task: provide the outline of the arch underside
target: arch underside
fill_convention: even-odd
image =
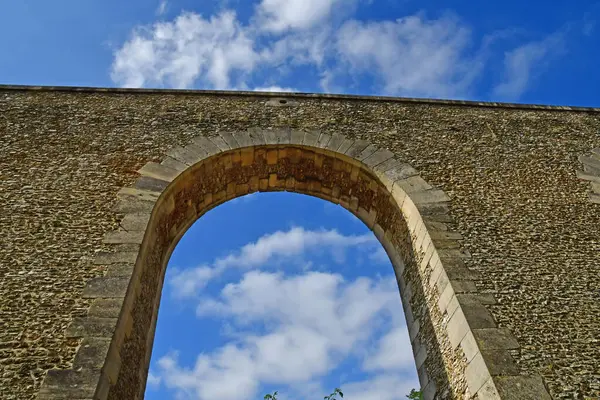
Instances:
[[[42,386],[39,399],[77,398],[84,399],[137,399],[143,397],[166,265],[175,245],[187,229],[208,210],[236,197],[259,191],[289,191],[315,196],[341,205],[356,215],[375,233],[392,261],[398,282],[419,378],[426,399],[477,396],[481,399],[550,399],[539,376],[522,376],[510,353],[520,347],[508,329],[499,328],[485,306],[495,302],[494,298],[477,292],[471,271],[464,264],[469,255],[461,250],[459,233],[452,231],[448,196],[422,179],[414,168],[396,158],[394,154],[363,141],[313,132],[250,129],[246,132],[224,133],[209,137],[199,136],[188,146],[172,149],[161,163],[148,163],[139,171],[142,176],[130,187],[121,189],[115,212],[122,216],[119,230],[107,234],[104,241],[114,247],[114,252],[99,254],[94,263],[107,266],[106,276],[89,281],[83,295],[94,299],[87,316],[74,321],[66,335],[83,340],[71,370],[49,372]]]

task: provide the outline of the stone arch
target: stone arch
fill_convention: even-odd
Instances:
[[[71,370],[50,370],[39,393],[39,399],[138,399],[143,397],[166,265],[173,249],[186,230],[209,209],[238,196],[258,191],[292,191],[322,198],[342,206],[360,218],[374,233],[387,251],[396,273],[419,378],[426,399],[443,398],[466,394],[481,399],[549,399],[540,376],[523,376],[509,353],[520,348],[511,332],[497,326],[486,306],[496,302],[491,295],[479,293],[474,283],[475,274],[464,265],[469,254],[460,248],[461,235],[451,229],[447,194],[426,182],[417,171],[390,152],[362,140],[353,140],[342,135],[281,129],[250,129],[245,132],[222,132],[211,137],[198,136],[189,145],[172,149],[160,163],[150,161],[139,170],[141,176],[133,185],[120,189],[115,212],[122,216],[118,230],[107,233],[104,240],[115,251],[97,254],[94,264],[109,266],[105,276],[91,280],[84,289],[84,297],[94,299],[87,316],[75,319],[66,332],[68,337],[79,338],[81,342]]]

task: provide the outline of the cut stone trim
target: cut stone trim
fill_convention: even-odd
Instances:
[[[221,132],[214,136],[197,136],[189,145],[170,149],[161,163],[149,162],[138,171],[141,175],[132,186],[120,189],[115,211],[123,216],[118,230],[106,234],[103,241],[116,251],[98,254],[92,263],[107,266],[106,276],[88,281],[83,296],[94,300],[87,316],[75,320],[67,330],[67,336],[83,339],[72,371],[50,371],[42,386],[39,399],[76,398],[110,399],[143,397],[163,277],[170,253],[187,228],[207,211],[230,199],[258,191],[290,191],[319,197],[346,208],[372,229],[391,260],[398,283],[415,360],[425,398],[432,399],[439,390],[452,389],[449,377],[439,375],[453,366],[457,356],[462,369],[451,373],[467,382],[468,392],[480,399],[542,399],[548,397],[540,377],[524,379],[508,351],[519,347],[509,330],[498,327],[486,306],[495,303],[494,297],[478,293],[474,282],[478,276],[464,265],[469,254],[461,249],[462,234],[451,230],[448,203],[452,200],[444,191],[426,182],[415,169],[386,149],[381,149],[363,140],[355,140],[336,133],[332,135],[288,129],[266,130],[253,128],[243,132]]]
[[[588,194],[589,200],[593,203],[600,204],[600,148],[593,148],[589,156],[580,156],[579,160],[583,165],[583,171],[577,171],[577,177],[580,179],[585,180],[590,182],[591,190]]]

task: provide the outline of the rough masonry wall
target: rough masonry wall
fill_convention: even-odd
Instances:
[[[452,227],[464,236],[463,247],[472,254],[467,266],[481,273],[480,290],[494,294],[499,304],[488,306],[500,327],[510,328],[522,347],[514,356],[524,372],[542,375],[555,399],[600,397],[600,343],[596,332],[600,332],[600,228],[600,205],[588,201],[589,185],[577,179],[578,157],[600,146],[600,112],[538,110],[437,103],[298,97],[291,106],[267,106],[267,97],[198,94],[26,91],[0,90],[0,278],[0,398],[33,399],[46,370],[54,367],[68,368],[79,342],[65,338],[64,332],[73,318],[85,314],[90,303],[80,298],[86,281],[105,272],[90,262],[95,253],[104,249],[101,241],[105,233],[118,227],[113,209],[118,189],[135,181],[137,169],[149,161],[160,161],[169,147],[187,144],[192,137],[224,130],[244,130],[250,126],[313,129],[363,139],[403,156],[427,181],[445,190],[452,197],[451,214],[457,225]]]

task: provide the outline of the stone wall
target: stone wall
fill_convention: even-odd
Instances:
[[[589,201],[589,184],[579,180],[575,172],[581,168],[577,158],[600,146],[600,111],[594,110],[523,107],[462,103],[325,96],[297,96],[282,103],[266,95],[216,93],[27,89],[6,87],[0,90],[0,227],[4,243],[0,248],[0,391],[3,399],[35,398],[47,369],[70,369],[82,340],[66,333],[73,321],[88,314],[92,301],[83,297],[84,284],[107,273],[108,266],[92,262],[96,253],[109,250],[102,238],[123,223],[115,209],[118,191],[136,181],[138,169],[150,161],[160,162],[171,147],[185,145],[200,134],[211,136],[223,131],[244,131],[251,126],[269,128],[288,127],[303,131],[317,129],[326,134],[342,133],[352,139],[361,139],[390,150],[418,170],[426,181],[444,190],[450,197],[451,228],[463,235],[462,247],[472,256],[464,261],[478,276],[478,291],[493,295],[497,302],[487,305],[499,327],[513,332],[520,346],[512,355],[523,374],[542,376],[550,394],[556,399],[600,397],[599,358],[600,273],[599,205]]]

